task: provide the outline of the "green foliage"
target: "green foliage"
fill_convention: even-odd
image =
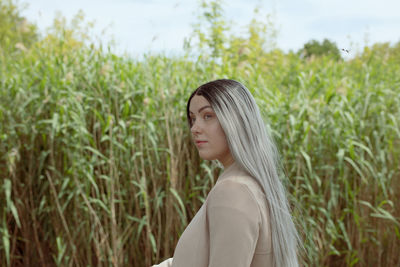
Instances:
[[[87,37],[89,28],[83,26],[83,15],[79,13],[69,26],[63,18],[57,18],[51,30],[17,57],[4,53],[0,58],[0,265],[9,266],[105,266],[149,266],[171,256],[180,235],[202,204],[220,171],[214,165],[200,159],[191,139],[185,116],[186,102],[191,92],[204,81],[224,77],[244,82],[254,96],[262,114],[269,123],[280,150],[288,178],[287,183],[294,216],[304,241],[303,266],[398,266],[400,244],[400,169],[400,81],[399,44],[374,44],[350,61],[338,60],[330,56],[319,56],[306,61],[294,53],[284,53],[275,47],[273,26],[255,18],[247,28],[249,35],[243,36],[225,31],[221,6],[209,4],[203,6],[210,14],[202,19],[212,27],[217,20],[217,34],[212,35],[213,30],[204,31],[203,48],[208,48],[209,59],[201,53],[192,61],[185,57],[169,58],[162,55],[145,56],[143,61],[117,56],[92,45]],[[21,40],[12,36],[8,40]]]
[[[312,40],[306,43],[303,48],[299,51],[299,53],[304,55],[305,58],[309,58],[312,56],[324,56],[324,55],[332,57],[332,58],[337,60],[341,59],[341,55],[339,50],[336,45],[336,43],[331,41],[327,39],[324,39],[322,43],[321,43],[316,40]]]
[[[13,0],[0,0],[0,52],[5,53],[18,49],[19,50],[24,51],[28,48],[38,39],[37,26],[29,22],[24,18],[20,14],[21,10],[17,5],[13,4]]]
[[[223,18],[222,0],[212,1],[208,4],[205,0],[201,0],[201,7],[204,11],[201,17],[199,17],[200,21],[205,21],[208,25],[206,33],[202,32],[200,28],[195,28],[195,33],[197,33],[199,38],[200,43],[200,48],[205,46],[211,49],[211,54],[213,58],[218,58],[225,49],[224,45],[225,45],[227,39],[226,32],[229,28]]]
[[[268,14],[263,18],[261,7],[255,7],[252,21],[245,27],[246,36],[241,35],[238,31],[238,27],[234,26],[232,22],[226,20],[223,13],[222,0],[211,1],[201,0],[199,12],[198,21],[194,26],[193,32],[190,39],[186,41],[185,48],[190,51],[192,50],[206,60],[210,59],[219,63],[228,60],[241,68],[248,64],[259,63],[265,63],[257,61],[261,56],[277,48],[276,47],[277,30],[275,29],[272,16]],[[191,43],[194,38],[195,43]]]

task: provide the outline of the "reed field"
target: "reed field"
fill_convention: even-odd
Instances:
[[[384,43],[367,46],[349,60],[338,60],[328,56],[305,58],[293,52],[284,53],[278,48],[262,50],[264,26],[255,20],[249,27],[250,38],[199,39],[212,52],[195,54],[195,47],[188,48],[182,57],[148,53],[140,60],[127,56],[117,56],[106,44],[100,47],[87,43],[83,27],[65,24],[61,19],[55,22],[53,30],[29,43],[18,37],[0,40],[0,266],[150,266],[172,256],[179,237],[201,206],[222,170],[213,162],[201,159],[192,141],[185,114],[187,101],[192,91],[205,82],[221,78],[235,79],[241,82],[251,91],[274,137],[281,154],[286,176],[281,176],[286,184],[295,222],[302,238],[304,247],[300,252],[302,266],[400,266],[400,42],[394,45]],[[214,25],[215,33],[222,29]]]

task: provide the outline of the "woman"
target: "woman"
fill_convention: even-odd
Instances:
[[[187,108],[188,123],[201,158],[208,160],[217,160],[224,166],[224,170],[209,193],[205,202],[184,231],[177,244],[173,257],[155,266],[192,267],[247,267],[270,266],[285,267],[298,266],[297,249],[299,238],[290,214],[290,211],[284,188],[279,178],[279,167],[278,154],[272,139],[267,131],[256,102],[247,88],[235,80],[220,79],[202,85],[193,92],[188,101]]]

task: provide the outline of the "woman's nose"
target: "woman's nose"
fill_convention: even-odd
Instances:
[[[198,123],[194,122],[192,125],[191,132],[192,130],[192,133],[200,131],[199,130]]]
[[[192,134],[193,133],[198,132],[197,128],[194,124],[191,129]]]

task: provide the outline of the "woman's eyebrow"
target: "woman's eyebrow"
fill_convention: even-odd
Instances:
[[[208,108],[213,108],[210,106],[205,106],[201,108],[198,110],[198,114],[199,113],[204,109],[210,107]],[[194,112],[190,111],[191,114],[194,114],[192,113]]]

